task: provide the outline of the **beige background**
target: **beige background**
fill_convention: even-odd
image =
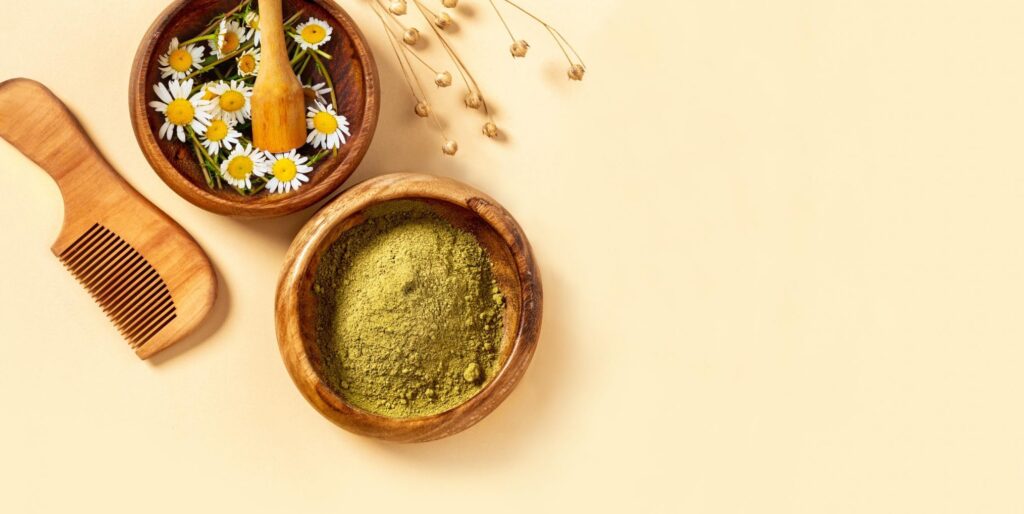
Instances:
[[[465,0],[455,40],[496,106],[509,143],[495,145],[476,135],[479,119],[459,109],[455,91],[443,97],[462,150],[455,160],[440,155],[438,137],[415,118],[378,24],[363,0],[344,1],[371,41],[380,62],[384,92],[380,128],[355,181],[389,171],[416,170],[462,179],[492,194],[520,219],[539,255],[546,289],[545,324],[536,360],[518,389],[495,413],[468,432],[440,442],[406,447],[355,437],[324,421],[299,397],[280,362],[273,332],[272,305],[278,269],[291,238],[312,211],[271,221],[236,221],[206,213],[177,197],[151,172],[134,141],[127,115],[126,83],[136,44],[166,1],[0,0],[0,77],[29,76],[49,84],[79,114],[105,154],[132,184],[191,230],[220,270],[222,294],[209,324],[195,337],[150,363],[138,362],[95,306],[47,251],[62,218],[58,192],[51,180],[5,143],[0,143],[2,251],[0,258],[0,512],[207,512],[365,512],[374,506],[430,512],[661,511],[698,512],[1021,512],[1024,475],[1022,345],[1024,171],[1024,5],[1017,1],[825,0],[628,2],[607,0],[524,1],[564,30],[591,68],[583,84],[568,83],[555,46],[521,18],[512,18],[533,45],[528,59],[512,63],[501,28],[483,0]]]

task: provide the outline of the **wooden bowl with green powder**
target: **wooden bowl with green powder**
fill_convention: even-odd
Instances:
[[[346,191],[316,214],[305,226],[290,247],[278,288],[276,306],[277,337],[285,365],[301,393],[324,417],[353,432],[392,441],[417,442],[447,437],[473,425],[499,405],[521,379],[536,347],[541,322],[542,296],[540,280],[530,245],[515,219],[491,198],[457,181],[419,174],[391,174],[368,180]]]

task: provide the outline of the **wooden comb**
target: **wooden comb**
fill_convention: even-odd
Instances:
[[[94,298],[140,358],[145,359],[178,341],[193,330],[211,309],[216,293],[216,279],[208,257],[185,230],[126,183],[100,154],[66,106],[43,85],[29,79],[13,79],[0,83],[0,136],[45,170],[58,184],[64,203],[64,222],[52,251]]]

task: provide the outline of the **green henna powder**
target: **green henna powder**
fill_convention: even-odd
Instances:
[[[470,399],[496,374],[502,335],[502,310],[504,299],[493,277],[488,255],[473,235],[452,225],[418,201],[397,201],[380,204],[367,212],[367,221],[347,231],[327,249],[319,263],[313,289],[318,300],[317,335],[323,362],[323,379],[351,405],[373,413],[396,418],[420,417],[444,412]]]

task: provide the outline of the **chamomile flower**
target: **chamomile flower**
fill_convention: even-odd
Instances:
[[[261,39],[259,26],[260,18],[258,13],[254,11],[251,11],[245,14],[244,19],[245,25],[250,29],[247,35],[247,39],[252,39],[254,42],[254,46],[260,46]]]
[[[307,118],[307,126],[309,133],[306,142],[312,144],[315,148],[336,149],[342,145],[350,135],[347,118],[336,113],[333,106],[316,101],[314,106],[308,107]]]
[[[318,100],[324,103],[332,88],[327,87],[325,83],[321,82],[316,84],[303,86],[303,91],[305,96],[308,101],[313,101]]]
[[[221,164],[220,173],[227,183],[242,189],[251,189],[252,185],[251,180],[253,176],[261,177],[267,172],[267,165],[264,153],[258,150],[254,150],[251,144],[244,147],[238,145]]]
[[[312,171],[312,167],[306,164],[309,158],[300,155],[295,149],[290,152],[274,155],[267,152],[267,170],[271,174],[266,186],[271,193],[286,193],[297,189],[304,183],[309,181],[308,173]]]
[[[213,54],[220,58],[238,50],[242,43],[247,39],[246,34],[237,21],[229,21],[224,18],[219,25],[216,40],[211,40],[212,50]]]
[[[185,126],[200,134],[204,133],[210,121],[210,115],[207,109],[207,101],[203,100],[203,93],[199,92],[189,98],[193,85],[193,80],[180,81],[171,79],[167,85],[158,82],[153,89],[159,99],[148,104],[158,112],[164,114],[165,120],[158,132],[158,138],[171,140],[176,132],[178,140],[186,143],[186,135]]]
[[[305,22],[297,26],[293,38],[303,50],[317,49],[330,40],[333,30],[325,21],[312,17]]]
[[[219,153],[222,148],[229,150],[234,146],[239,144],[239,139],[242,135],[234,127],[234,123],[220,119],[214,119],[210,123],[200,141],[210,154],[215,155]]]
[[[189,45],[179,46],[179,40],[175,37],[170,42],[167,53],[161,55],[158,59],[158,63],[162,78],[184,79],[192,69],[200,69],[203,58],[204,49],[197,45]]]
[[[202,84],[200,91],[203,96],[203,100],[212,101],[218,96],[210,90],[216,86],[223,83],[223,81],[210,81]]]
[[[241,81],[231,81],[230,83],[220,82],[208,87],[207,91],[213,95],[209,105],[209,111],[213,117],[236,123],[242,123],[251,116],[251,104],[252,88]]]
[[[250,49],[239,56],[237,60],[237,69],[241,77],[253,76],[257,74],[259,69],[259,65],[261,60],[261,52],[257,49]]]

